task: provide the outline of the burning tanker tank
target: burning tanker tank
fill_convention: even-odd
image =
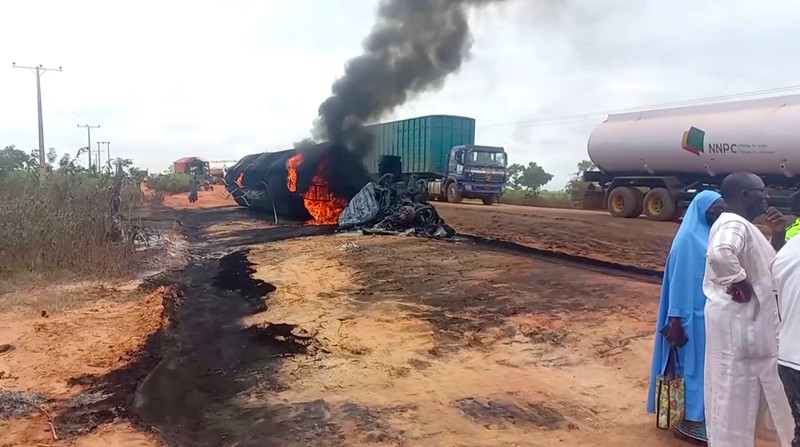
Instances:
[[[295,220],[306,220],[308,224],[323,225],[336,225],[340,214],[349,202],[370,179],[361,161],[342,145],[324,143],[277,152],[247,155],[229,169],[225,177],[226,188],[240,206],[273,213],[280,217]]]

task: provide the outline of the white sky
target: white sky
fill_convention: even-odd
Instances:
[[[141,1],[135,2],[30,0],[23,2],[4,2],[0,9],[0,103],[0,146],[13,145],[26,150],[38,147],[34,74],[11,67],[11,63],[65,68],[63,72],[48,72],[42,79],[46,147],[72,153],[86,144],[86,131],[77,124],[102,125],[92,133],[92,141],[111,141],[112,156],[132,157],[138,165],[159,172],[180,156],[197,155],[212,159],[237,159],[249,153],[282,149],[307,136],[318,107],[348,59],[361,53],[360,43],[373,24],[377,0],[271,0]],[[535,161],[556,176],[548,188],[561,189],[578,162],[586,158],[587,137],[602,118],[569,124],[535,126],[524,122],[551,117],[647,105],[800,84],[800,64],[797,55],[800,3],[792,0],[512,0],[475,14],[472,21],[475,43],[472,59],[437,92],[424,93],[386,119],[443,113],[476,117],[479,143],[505,146],[511,162]]]

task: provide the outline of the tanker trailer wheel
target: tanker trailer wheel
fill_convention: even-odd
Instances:
[[[458,189],[456,182],[451,182],[447,187],[446,193],[447,197],[447,201],[451,203],[460,203],[463,199]]]
[[[674,219],[678,209],[678,205],[676,200],[672,196],[666,188],[652,188],[646,195],[644,201],[644,212],[648,219],[656,221],[670,221]]]
[[[234,200],[239,206],[244,207],[248,207],[247,203],[245,201],[242,197],[239,197],[233,196]]]
[[[608,209],[611,215],[615,217],[626,218],[634,218],[639,216],[642,211],[643,196],[640,190],[632,187],[617,187],[610,192],[608,200]]]

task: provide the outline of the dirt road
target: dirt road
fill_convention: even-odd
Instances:
[[[677,224],[670,222],[654,222],[643,219],[620,219],[611,217],[607,212],[565,209],[527,207],[501,204],[485,206],[479,202],[456,204],[433,202],[439,213],[456,231],[492,238],[498,238],[536,248],[555,251],[627,265],[662,271]],[[200,200],[195,204],[189,204],[185,194],[165,197],[165,204],[177,209],[217,208],[236,205],[221,189],[212,191],[200,191]],[[272,220],[272,215],[264,215],[266,221]]]
[[[677,230],[677,224],[670,222],[654,222],[643,219],[625,219],[613,218],[607,212],[578,210],[538,208],[499,204],[490,206],[469,203],[453,204],[435,202],[435,206],[440,214],[448,223],[459,231],[483,236],[500,238],[537,248],[552,250],[639,267],[662,270],[674,235]]]

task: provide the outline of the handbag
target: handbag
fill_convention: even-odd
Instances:
[[[656,407],[656,420],[658,428],[666,430],[672,429],[683,419],[685,410],[685,387],[683,378],[679,375],[680,367],[677,348],[673,346],[670,350],[667,363],[665,367],[664,373],[656,377],[655,397]]]

